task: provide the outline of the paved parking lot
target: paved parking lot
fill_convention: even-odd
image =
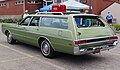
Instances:
[[[1,27],[0,29],[0,70],[119,70],[120,68],[120,43],[113,49],[109,51],[102,52],[99,54],[93,54],[81,56],[76,56],[65,54],[59,53],[57,58],[52,59],[44,58],[40,52],[39,48],[38,48],[28,45],[21,43],[16,44],[12,45],[8,44],[6,40],[6,36],[1,33]],[[120,37],[120,34],[117,35]],[[0,25],[1,26],[1,23]]]

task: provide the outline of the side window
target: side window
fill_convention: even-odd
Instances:
[[[60,28],[60,19],[58,18],[53,18],[52,25],[51,26],[55,28]]]
[[[27,26],[29,23],[31,19],[31,17],[26,17],[21,23],[21,25],[23,25]]]
[[[40,17],[33,17],[32,21],[30,22],[29,26],[39,26],[39,23]]]
[[[52,24],[52,20],[54,19],[47,17],[42,17],[40,26],[51,27]]]
[[[46,27],[59,28],[63,29],[67,29],[68,27],[68,19],[67,18],[63,18],[59,17],[61,18],[57,17],[44,17],[43,16],[42,21],[40,25]]]
[[[61,23],[61,28],[64,29],[68,29],[68,19],[66,18],[61,18],[61,20],[60,18],[61,22],[60,25]]]

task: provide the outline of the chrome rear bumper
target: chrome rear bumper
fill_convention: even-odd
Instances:
[[[118,41],[114,41],[112,45],[105,45],[93,47],[85,48],[86,49],[81,49],[78,47],[74,47],[74,55],[81,55],[91,53],[99,53],[101,51],[109,50],[115,47],[118,43]]]

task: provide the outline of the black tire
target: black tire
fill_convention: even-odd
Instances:
[[[11,33],[9,31],[7,34],[7,41],[9,44],[13,44],[17,42],[16,41],[15,38],[14,40]]]
[[[55,52],[48,41],[47,40],[43,40],[41,44],[41,48],[40,46],[41,52],[44,57],[51,58],[55,57]]]

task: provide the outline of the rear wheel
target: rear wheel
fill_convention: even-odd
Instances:
[[[14,39],[13,39],[12,35],[9,31],[7,34],[7,41],[9,44],[13,44],[17,41]]]
[[[48,41],[47,40],[43,40],[41,44],[41,51],[42,55],[48,58],[54,57],[55,56],[55,52]]]

